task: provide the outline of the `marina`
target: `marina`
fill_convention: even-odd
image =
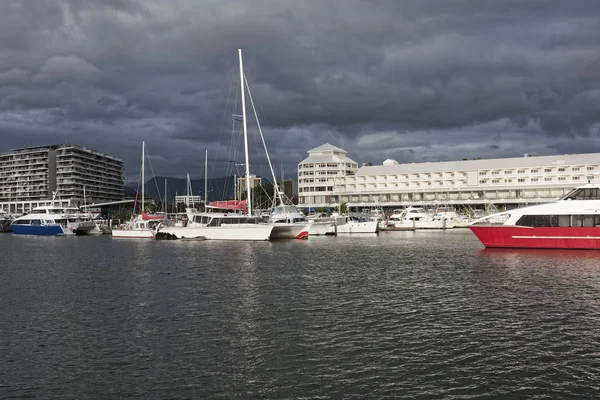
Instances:
[[[0,399],[186,399],[347,400],[600,399],[600,115],[597,108],[600,97],[600,1],[281,1],[2,0],[0,20]]]
[[[3,316],[1,350],[4,360],[0,393],[14,397],[100,398],[104,397],[257,398],[268,392],[270,398],[329,397],[420,397],[478,396],[487,392],[499,397],[596,397],[596,333],[600,327],[600,309],[597,298],[600,255],[598,251],[522,250],[485,249],[469,230],[455,229],[443,231],[387,232],[376,235],[311,237],[307,240],[262,241],[258,242],[113,240],[108,234],[99,237],[73,236],[65,238],[18,235],[0,235],[0,247],[3,257],[0,291],[0,311]]]

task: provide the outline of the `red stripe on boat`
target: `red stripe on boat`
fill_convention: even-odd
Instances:
[[[296,237],[296,239],[307,239],[309,234],[308,231],[303,231],[299,233]]]

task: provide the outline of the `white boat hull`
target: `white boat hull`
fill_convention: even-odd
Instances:
[[[147,229],[117,229],[112,229],[111,236],[115,238],[121,238],[144,239],[155,239],[155,232],[151,230]]]
[[[217,240],[240,241],[262,241],[269,240],[273,229],[273,225],[249,225],[245,226],[225,225],[209,227],[202,226],[194,227],[164,227],[160,228],[157,234],[157,238],[162,239],[198,239]]]
[[[423,230],[428,229],[439,229],[437,230],[446,229],[451,229],[455,227],[454,222],[450,221],[442,222],[444,221],[417,221],[413,222],[409,222],[389,224],[390,227],[413,229]]]
[[[311,226],[309,230],[309,235],[323,235],[334,234],[334,226],[332,221],[324,222],[325,221],[321,221],[319,222],[314,222]]]
[[[271,239],[304,239],[308,238],[310,227],[311,229],[311,223],[287,224],[280,224],[276,223],[271,234]]]
[[[377,233],[378,229],[378,221],[366,221],[362,222],[354,221],[349,221],[341,225],[338,225],[336,229],[338,234],[364,233]]]

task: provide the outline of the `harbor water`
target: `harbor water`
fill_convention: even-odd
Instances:
[[[357,237],[312,237],[308,240],[252,242],[116,240],[109,237],[34,237],[5,234],[0,235],[0,398],[126,399],[207,398],[329,399],[440,398],[599,398],[600,386],[600,251],[485,250],[469,230],[420,232],[387,232]]]

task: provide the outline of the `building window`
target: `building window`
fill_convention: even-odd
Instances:
[[[484,176],[487,174],[487,171],[483,171],[479,172],[479,175]]]
[[[560,181],[565,181],[566,179],[566,177],[562,176],[557,179]]]
[[[538,178],[531,178],[531,182],[537,182],[538,180]]]
[[[593,171],[595,168],[592,166],[588,166],[587,169],[589,171]]]
[[[500,172],[501,171],[492,171],[492,175],[498,175]]]
[[[525,182],[525,179],[524,178],[520,178],[519,177],[518,182],[521,183]]]
[[[488,181],[484,180],[480,180],[479,182],[480,184],[484,184]]]
[[[574,167],[573,166],[572,171],[578,171],[581,169],[578,167]]]
[[[552,169],[550,168],[545,168],[544,171],[545,172],[547,173],[552,172]]]
[[[492,183],[500,183],[500,180],[498,179],[494,179],[493,178]]]
[[[512,179],[505,179],[505,183],[512,183]]]
[[[533,169],[532,168],[531,173],[538,173],[538,169]]]
[[[506,169],[505,174],[509,175],[507,174],[511,174],[514,172],[511,170],[507,170]]]
[[[560,168],[559,167],[558,172],[565,172],[565,168]]]
[[[552,181],[552,177],[546,177],[545,176],[544,181]]]

